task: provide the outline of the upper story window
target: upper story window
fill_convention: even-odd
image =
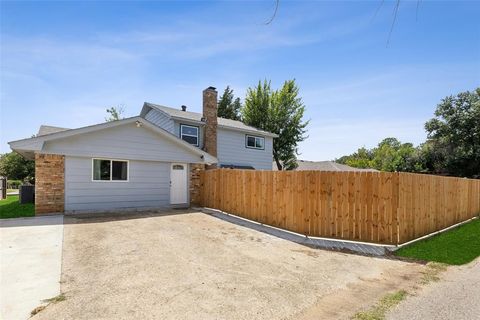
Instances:
[[[180,135],[181,139],[189,143],[198,147],[199,145],[199,127],[195,126],[185,125],[181,124],[183,125],[180,125]]]
[[[250,135],[246,135],[246,147],[248,148],[259,149],[263,150],[265,147],[265,139],[262,137],[254,136]]]
[[[99,159],[93,159],[92,178],[93,181],[128,181],[128,166],[129,164],[127,160],[121,160]]]

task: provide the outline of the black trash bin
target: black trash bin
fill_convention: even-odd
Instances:
[[[35,189],[34,185],[21,185],[19,191],[19,200],[20,204],[30,203],[34,203],[34,199]]]

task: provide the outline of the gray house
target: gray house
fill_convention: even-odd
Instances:
[[[145,102],[139,116],[75,129],[41,126],[37,137],[9,142],[12,149],[29,159],[35,159],[36,180],[35,187],[35,206],[37,214],[60,212],[76,212],[100,210],[141,209],[177,206],[187,206],[198,198],[198,188],[194,188],[198,181],[199,173],[207,166],[260,169],[271,170],[273,139],[276,135],[227,119],[217,118],[217,91],[210,87],[203,91],[203,114],[190,112],[184,107],[178,110]]]
[[[241,122],[223,118],[217,118],[217,128],[216,132],[217,140],[217,158],[219,167],[240,168],[263,170],[271,170],[271,166],[273,151],[273,139],[277,135],[248,126]],[[201,149],[205,147],[206,126],[207,126],[204,114],[186,111],[185,105],[180,109],[176,109],[146,102],[143,107],[140,116],[182,139]]]

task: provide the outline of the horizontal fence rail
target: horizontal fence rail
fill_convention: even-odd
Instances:
[[[405,173],[373,172],[276,171],[263,171],[219,169],[205,171],[201,173],[201,201],[203,206],[217,209],[252,220],[305,235],[372,242],[386,244],[397,244],[406,242],[471,218],[480,213],[480,180]]]

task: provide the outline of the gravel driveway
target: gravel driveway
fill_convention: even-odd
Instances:
[[[438,320],[467,320],[480,318],[480,258],[467,265],[459,267],[449,267],[448,271],[443,274],[441,281],[434,283],[423,288],[413,296],[401,303],[389,313],[387,319],[392,320],[421,320],[425,319]]]
[[[50,305],[32,319],[249,319],[299,319],[348,318],[356,311],[375,301],[387,292],[413,285],[421,275],[422,266],[403,262],[313,249],[224,221],[203,213],[174,211],[168,213],[143,216],[87,219],[65,218],[62,287],[66,300]]]

